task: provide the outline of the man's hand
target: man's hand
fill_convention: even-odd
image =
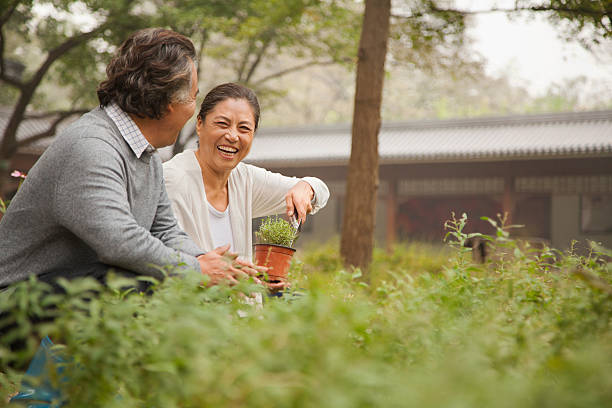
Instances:
[[[267,270],[267,268],[258,267],[248,262],[237,259],[237,255],[228,251],[231,245],[227,245],[217,248],[203,255],[197,257],[200,264],[201,273],[210,276],[209,286],[215,285],[223,283],[231,285],[237,284],[237,279],[244,278],[253,277],[256,283],[262,284],[257,275]]]
[[[269,270],[269,268],[252,264],[253,263],[240,259],[236,259],[235,262],[243,268],[247,268],[250,270],[255,271],[258,277],[263,277],[263,274]],[[276,292],[280,290],[288,289],[292,285],[287,281],[274,281],[270,282],[266,281],[260,282],[271,291]]]
[[[264,273],[268,271],[268,268],[266,267],[255,265],[247,260],[237,259],[237,255],[233,260],[233,262],[236,266],[250,275],[255,277],[263,275]],[[261,282],[256,278],[259,284]],[[231,255],[236,255],[235,253]]]
[[[312,206],[311,202],[314,196],[314,192],[311,186],[306,182],[301,180],[289,190],[285,197],[286,201],[286,213],[288,217],[294,216],[294,211],[297,211],[296,218],[303,224],[306,220],[306,215],[312,211]]]

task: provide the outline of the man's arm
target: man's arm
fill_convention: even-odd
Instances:
[[[127,194],[127,179],[121,156],[111,146],[102,140],[93,138],[79,140],[67,154],[66,163],[59,163],[63,168],[55,189],[54,204],[54,215],[59,223],[75,234],[96,252],[101,262],[146,275],[160,276],[157,266],[167,265],[189,269],[200,270],[199,262],[194,256],[166,246],[162,240],[153,236],[150,231],[140,226],[134,218],[130,210]]]

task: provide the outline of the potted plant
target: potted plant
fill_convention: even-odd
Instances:
[[[289,222],[279,217],[275,216],[264,219],[258,230],[255,234],[258,242],[254,246],[254,256],[255,264],[269,268],[267,273],[269,281],[286,281],[289,268],[292,257],[296,250],[292,246],[298,234],[298,229],[293,227]]]

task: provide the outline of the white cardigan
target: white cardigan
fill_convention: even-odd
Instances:
[[[294,177],[287,177],[249,164],[239,163],[231,172],[228,180],[229,210],[230,220],[234,242],[234,249],[242,258],[252,260],[252,218],[284,213],[286,209],[285,195],[300,179]],[[179,224],[201,249],[207,252],[214,249],[209,224],[209,214],[206,195],[200,166],[193,150],[188,150],[177,155],[163,164],[165,184],[175,215]],[[314,190],[313,214],[326,205],[329,197],[329,190],[324,182],[314,177],[306,177],[301,179],[309,184]]]

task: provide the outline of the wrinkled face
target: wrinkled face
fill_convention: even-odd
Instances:
[[[255,132],[255,121],[252,109],[248,101],[241,99],[226,99],[215,106],[206,116],[203,122],[199,116],[196,129],[199,137],[199,154],[201,159],[214,170],[220,172],[229,171],[235,167],[249,152]]]

